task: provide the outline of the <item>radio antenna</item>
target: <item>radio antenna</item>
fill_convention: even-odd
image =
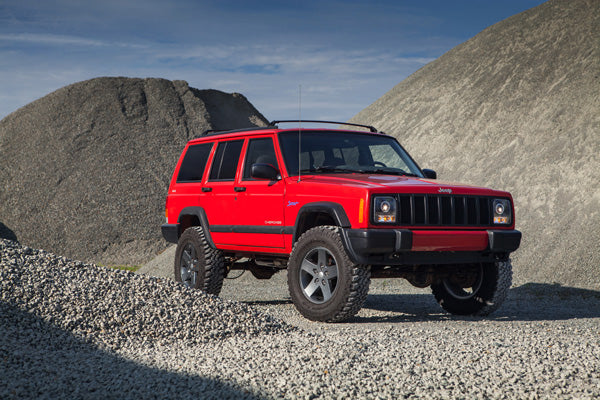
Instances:
[[[298,138],[299,136],[298,143],[298,149],[299,147],[298,154],[298,184],[301,180],[301,128],[302,130],[301,121],[302,121],[301,114],[301,83],[299,86],[299,119],[298,121],[299,125]]]

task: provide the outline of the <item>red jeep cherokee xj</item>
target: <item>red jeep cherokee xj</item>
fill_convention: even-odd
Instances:
[[[167,241],[177,243],[174,270],[175,278],[187,286],[218,295],[226,275],[232,270],[249,270],[257,279],[268,279],[279,270],[287,268],[288,288],[294,305],[305,318],[318,321],[341,321],[356,315],[366,299],[371,278],[406,278],[412,285],[423,288],[430,285],[437,302],[449,313],[464,315],[486,315],[498,308],[505,298],[512,279],[512,268],[509,255],[520,246],[521,233],[515,229],[513,199],[508,192],[436,181],[435,171],[420,168],[395,139],[369,126],[340,123],[334,124],[360,126],[370,131],[308,128],[280,129],[277,124],[299,121],[273,121],[270,126],[233,131],[209,131],[186,145],[173,174],[166,201],[166,224],[162,225],[162,234]]]

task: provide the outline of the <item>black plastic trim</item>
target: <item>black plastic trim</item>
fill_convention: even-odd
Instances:
[[[425,168],[421,170],[425,178],[428,179],[434,180],[437,179],[437,174],[435,170]]]
[[[239,225],[211,225],[210,228],[211,232],[220,233],[240,233],[263,234],[293,234],[293,227],[281,226],[261,226]]]
[[[381,258],[386,254],[391,254],[404,251],[410,251],[412,247],[412,232],[409,230],[401,229],[397,230],[391,229],[342,229],[342,238],[344,245],[350,256],[354,261],[362,264],[369,263],[368,260],[374,255],[378,255],[377,258]]]
[[[173,243],[177,243],[180,235],[179,230],[179,224],[163,224],[161,227],[161,232],[164,239],[168,242]]]
[[[379,265],[417,265],[421,264],[426,265],[437,265],[462,264],[480,262],[494,262],[500,260],[506,260],[509,254],[505,253],[476,252],[403,252],[398,253],[388,254],[381,258],[370,257],[369,263]]]
[[[382,253],[404,251],[409,251],[412,247],[412,232],[408,230],[366,229],[347,229],[346,231],[350,243],[355,251],[359,253]]]
[[[204,232],[205,237],[210,247],[216,249],[216,247],[211,237],[209,229],[210,225],[204,209],[196,206],[197,207],[187,207],[182,210],[179,215],[178,219],[178,223],[180,222],[182,217],[188,215],[196,216],[199,220]],[[178,235],[180,236],[182,232],[179,232]]]
[[[407,251],[411,250],[412,246],[412,231],[408,230],[395,230],[396,242],[395,251]]]
[[[296,222],[294,226],[294,242],[298,240],[299,236],[298,232],[298,228],[306,215],[313,213],[325,213],[331,216],[334,220],[336,225],[343,228],[351,228],[351,223],[342,205],[332,202],[315,202],[306,204],[300,208],[297,215]]]
[[[490,239],[490,245],[487,250],[474,252],[466,251],[435,251],[431,252],[411,251],[412,245],[412,231],[407,229],[341,229],[343,243],[350,257],[355,263],[370,265],[390,265],[388,266],[427,264],[451,264],[481,262],[491,262],[507,259],[510,252],[517,250],[522,234],[518,231],[488,231]]]
[[[517,230],[512,230],[508,231],[504,230],[488,230],[489,246],[490,251],[497,252],[513,252],[519,248],[522,236],[521,232]]]

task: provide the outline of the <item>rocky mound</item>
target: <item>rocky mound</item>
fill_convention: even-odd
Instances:
[[[233,129],[267,124],[265,118],[240,94],[190,88],[186,82],[159,79],[98,78],[64,87],[12,113],[0,122],[0,220],[3,224],[4,237],[71,257],[97,262],[138,264],[149,260],[166,245],[160,234],[160,226],[164,219],[164,203],[169,180],[184,144],[207,129]]]
[[[517,206],[517,228],[524,232],[522,246],[514,256],[517,284],[527,281],[554,282],[583,287],[600,288],[598,276],[600,232],[600,81],[600,2],[595,0],[553,0],[495,24],[416,72],[356,116],[352,120],[375,125],[380,129],[397,136],[422,166],[436,169],[441,179],[462,181],[512,191]]]
[[[212,340],[222,340],[229,337],[250,337],[262,334],[293,332],[293,327],[240,303],[224,300],[200,291],[187,289],[182,285],[167,279],[162,280],[126,271],[116,270],[71,260],[42,250],[33,249],[8,240],[0,239],[0,304],[32,314],[44,321],[102,347],[118,348],[132,342],[151,347],[167,345],[176,341],[182,341],[192,346]]]

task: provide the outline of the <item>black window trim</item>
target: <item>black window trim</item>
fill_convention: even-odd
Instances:
[[[395,141],[413,164],[421,175],[419,178],[423,178],[425,177],[421,168],[408,151],[402,145],[399,140],[392,136],[384,133],[374,133],[359,131],[346,131],[334,130],[328,131],[316,129],[304,129],[300,130],[286,130],[277,132],[277,143],[283,159],[283,163],[288,176],[296,176],[299,174],[290,174],[294,171],[289,171],[281,139],[283,135],[292,134],[297,134],[299,131],[301,134],[310,133],[324,133],[328,132],[354,134],[368,136],[387,137]]]
[[[240,180],[244,182],[264,182],[264,180],[258,180],[250,178],[245,178],[244,176],[245,168],[251,141],[256,140],[267,139],[271,139],[271,144],[273,148],[273,153],[276,163],[275,167],[280,171],[282,170],[279,166],[279,161],[277,158],[276,144],[273,135],[266,135],[264,136],[260,136],[247,138],[245,148],[241,150],[245,150],[241,166],[239,164],[238,166],[240,169]]]
[[[207,182],[235,182],[239,170],[240,164],[240,160],[242,157],[242,153],[244,149],[246,140],[245,138],[233,138],[229,140],[220,140],[216,141],[216,147],[214,151],[213,159],[211,161],[211,165],[209,171],[208,170]],[[217,157],[217,153],[221,144],[230,143],[233,142],[241,142],[240,152],[235,169],[234,177],[231,179],[211,179],[210,176],[215,165],[215,162]],[[220,175],[223,161],[224,157],[221,157],[218,174]],[[224,151],[228,150],[226,146]]]
[[[199,183],[204,181],[205,174],[209,173],[210,168],[207,168],[210,160],[212,165],[211,155],[213,151],[215,143],[213,140],[209,142],[204,142],[200,143],[190,144],[185,151],[183,158],[179,166],[177,173],[176,184],[185,183]],[[204,145],[210,145],[210,148],[206,160],[204,164],[204,168],[202,174],[203,175],[199,179],[189,180],[191,179],[180,180],[181,171],[188,153],[192,147],[202,146]]]

